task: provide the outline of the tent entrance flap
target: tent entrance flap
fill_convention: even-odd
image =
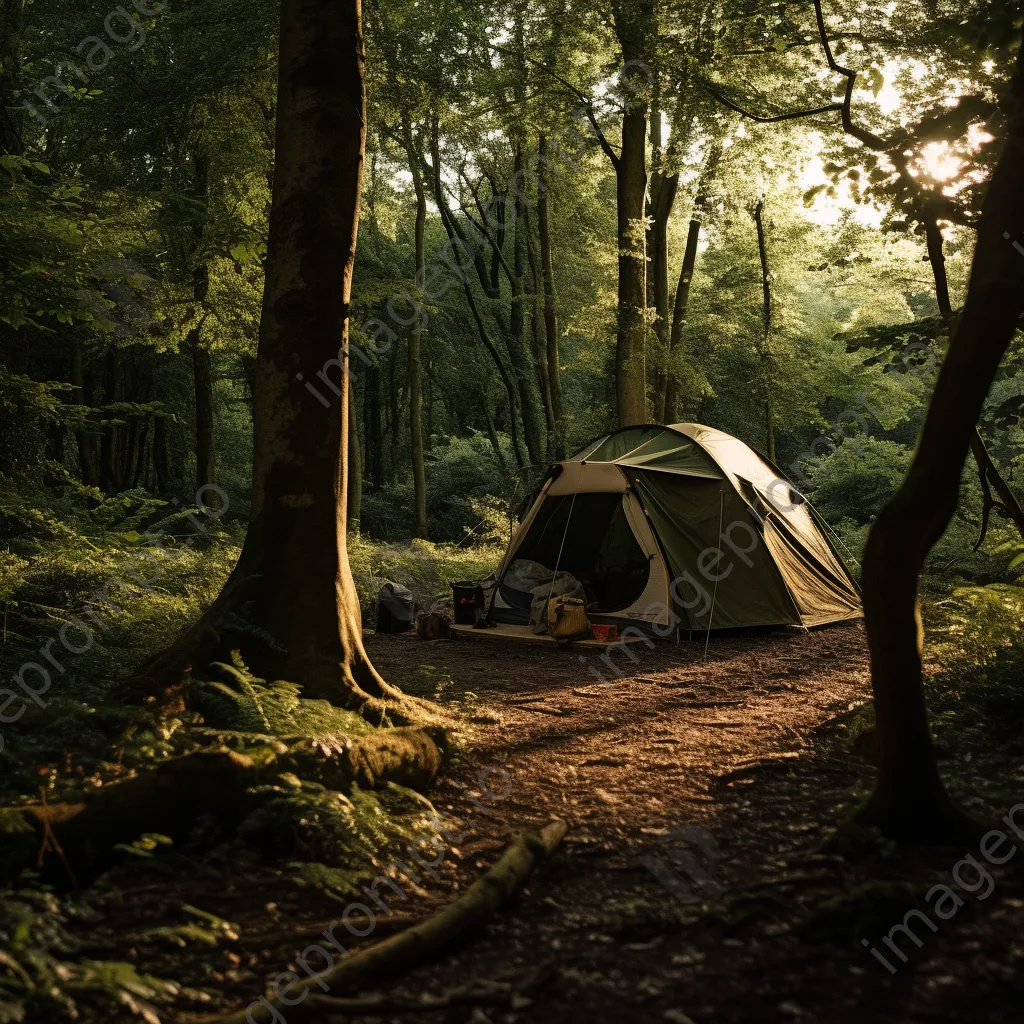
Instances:
[[[559,571],[567,572],[580,581],[603,613],[620,611],[633,605],[645,591],[650,573],[650,561],[634,534],[625,511],[622,493],[580,493],[575,495],[575,506],[572,495],[548,495],[540,506],[527,534],[516,548],[515,558],[535,561],[552,570],[558,565]]]

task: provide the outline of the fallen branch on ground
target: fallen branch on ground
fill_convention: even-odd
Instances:
[[[497,982],[480,982],[459,987],[437,997],[425,996],[419,999],[408,999],[376,995],[349,998],[324,995],[312,995],[306,1002],[312,1004],[311,1009],[327,1014],[369,1014],[433,1012],[461,1007],[498,1006],[517,1009],[529,1004],[529,995],[550,979],[551,969],[541,969],[519,987]]]
[[[146,833],[165,835],[178,842],[188,836],[201,815],[210,814],[227,832],[236,827],[251,807],[250,788],[274,780],[284,771],[296,772],[303,777],[316,777],[331,789],[347,793],[354,786],[373,789],[391,781],[416,789],[424,789],[441,768],[442,756],[429,730],[416,728],[377,729],[354,740],[342,750],[326,752],[309,739],[290,744],[283,753],[269,744],[242,755],[224,748],[212,748],[169,759],[126,780],[83,794],[79,801],[0,808],[12,822],[19,817],[29,828],[14,838],[30,840],[4,849],[5,869],[17,871],[35,861],[42,842],[43,852],[59,852],[63,868],[84,885],[114,862],[118,845],[130,844]],[[46,871],[50,865],[37,862]]]
[[[334,922],[333,919],[293,929],[262,932],[242,935],[237,944],[246,950],[271,950],[290,945],[298,947],[322,937],[325,930],[329,929]],[[348,921],[349,926],[357,933],[370,925],[375,937],[390,934],[418,923],[422,920],[421,916],[410,914],[388,914],[375,917],[352,915]]]
[[[494,865],[470,886],[461,897],[424,921],[357,954],[341,960],[323,972],[288,988],[289,1005],[285,1006],[276,996],[267,996],[262,1003],[223,1016],[196,1018],[206,1024],[269,1024],[273,1020],[268,1007],[285,1014],[289,1022],[322,1012],[316,1005],[316,999],[304,996],[302,992],[325,987],[351,992],[370,979],[384,974],[393,979],[425,961],[443,955],[463,936],[479,928],[518,893],[537,864],[551,856],[562,842],[569,828],[564,821],[554,820],[537,834],[527,833],[518,836]]]

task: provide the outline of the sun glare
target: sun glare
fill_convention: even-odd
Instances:
[[[958,177],[964,165],[963,161],[960,157],[953,153],[948,142],[940,141],[927,144],[922,150],[919,165],[920,169],[931,179],[936,182],[946,182]]]

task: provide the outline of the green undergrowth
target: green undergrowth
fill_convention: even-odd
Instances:
[[[397,583],[410,589],[421,607],[429,609],[450,603],[452,582],[483,579],[496,570],[504,551],[504,546],[492,543],[472,546],[416,540],[406,543],[377,543],[362,536],[350,540],[349,553],[364,619],[368,623],[373,624],[378,593],[385,582]]]
[[[924,599],[926,694],[930,721],[942,772],[952,794],[960,805],[983,816],[1020,801],[1024,786],[1024,647],[1020,642],[1020,625],[1024,615],[1024,585],[997,582],[980,585],[960,585],[937,599]],[[874,708],[870,701],[834,723],[833,733],[842,747],[873,758]]]
[[[316,764],[327,765],[350,744],[375,730],[358,716],[320,701],[303,699],[296,684],[258,680],[239,661],[222,667],[221,678],[195,683],[185,694],[184,707],[162,716],[140,716],[118,733],[123,719],[114,711],[80,715],[100,721],[83,775],[81,764],[53,762],[34,778],[49,789],[51,800],[74,799],[83,787],[104,785],[170,757],[226,746],[273,767],[247,793],[252,808],[233,834],[221,834],[216,821],[201,820],[189,838],[178,845],[161,835],[145,835],[121,847],[123,867],[114,867],[95,884],[101,895],[124,884],[123,872],[144,883],[147,865],[169,885],[186,892],[189,878],[197,871],[224,871],[235,887],[271,875],[283,892],[309,890],[317,901],[341,906],[355,899],[361,888],[422,835],[431,833],[436,810],[425,796],[393,782],[373,791],[354,785],[341,792],[321,783]],[[148,924],[99,958],[79,938],[88,928],[88,891],[76,900],[59,896],[28,872],[0,897],[0,1023],[38,1020],[115,1022],[140,1019],[156,1024],[182,995],[182,963],[174,965],[174,982],[161,981],[146,972],[158,973],[163,949],[197,950],[197,985],[202,988],[201,962],[232,933],[194,921]],[[0,830],[7,845],[27,829],[21,814],[0,811]],[[129,946],[142,951],[138,966],[112,958]],[[217,999],[216,985],[211,993],[192,992],[189,999]],[[308,778],[287,769],[296,762],[308,769]],[[73,734],[73,714],[66,714],[64,736]],[[66,924],[77,914],[79,919],[72,939]],[[295,761],[296,749],[314,752]]]
[[[198,876],[220,874],[242,889],[270,877],[282,892],[307,890],[316,902],[343,906],[423,833],[429,833],[435,810],[424,796],[393,783],[373,790],[353,785],[331,789],[343,775],[330,767],[347,749],[375,731],[361,716],[304,696],[297,682],[256,678],[237,655],[231,663],[212,666],[160,712],[119,703],[111,694],[132,669],[173,640],[214,598],[237,558],[242,534],[214,523],[202,537],[193,533],[183,515],[140,493],[105,499],[96,494],[32,501],[0,488],[0,611],[5,631],[0,640],[0,669],[8,680],[30,662],[49,668],[49,687],[18,721],[0,726],[0,898],[0,1022],[161,1021],[193,984],[190,1003],[218,998],[215,985],[202,998],[211,946],[223,944],[225,931],[187,913],[180,920],[143,922],[120,942],[91,943],[92,903],[105,898],[130,899],[131,885],[161,879],[177,893]],[[118,847],[119,862],[90,888],[73,897],[58,893],[4,852],[39,843],[16,807],[41,799],[72,802],[176,757],[224,747],[272,766],[248,792],[252,807],[237,830],[227,834],[218,821],[202,818],[188,838],[146,834]],[[455,579],[487,573],[497,563],[497,549],[472,552],[450,545],[376,545],[356,540],[352,557],[366,607],[386,577],[409,585],[424,601]],[[197,951],[195,975],[160,960],[170,950]],[[92,635],[65,631],[78,655],[62,647],[60,630],[73,619],[90,626]],[[59,661],[60,669],[45,660],[46,649]],[[138,961],[124,959],[129,949],[140,951]]]
[[[0,1023],[5,1024],[28,1024],[34,1021],[104,1021],[143,1020],[150,1024],[159,1024],[158,1007],[178,996],[180,985],[141,973],[129,962],[93,959],[85,954],[83,943],[67,927],[76,918],[86,918],[90,912],[86,904],[61,900],[46,888],[30,882],[16,889],[0,889]]]

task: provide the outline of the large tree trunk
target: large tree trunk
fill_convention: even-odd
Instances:
[[[557,313],[550,232],[549,190],[546,176],[547,160],[547,139],[542,135],[539,140],[537,215],[541,262],[541,274],[543,289],[543,298],[547,379],[554,426],[554,458],[559,461],[565,456],[562,391],[560,377]]]
[[[416,315],[411,326],[408,344],[410,435],[414,498],[413,507],[413,537],[426,539],[428,535],[426,507],[426,492],[423,433],[422,317]],[[424,233],[427,213],[425,192],[419,158],[413,143],[411,129],[406,125],[406,149],[416,197],[416,211],[414,233],[415,263],[415,292],[420,303],[424,301],[421,286],[424,280],[425,266]]]
[[[298,681],[306,694],[358,709],[377,724],[387,712],[395,721],[410,704],[376,674],[363,648],[358,600],[348,560],[346,533],[349,426],[349,308],[365,136],[362,35],[359,0],[294,0],[282,5],[274,184],[254,402],[254,462],[251,522],[240,560],[213,607],[179,642],[142,672],[139,681],[158,691],[177,682],[191,664],[201,672],[212,659],[238,646],[260,676]],[[326,408],[302,386],[323,369],[341,369],[339,400]],[[258,646],[255,632],[272,639]]]
[[[649,96],[640,81],[646,70],[656,29],[653,0],[616,0],[612,6],[614,29],[620,45],[624,64],[621,99],[623,104],[620,153],[613,162],[616,175],[618,269],[618,293],[616,359],[616,411],[619,426],[648,422],[646,377],[647,287],[645,204],[647,185],[646,143]]]
[[[922,630],[917,598],[917,580],[927,554],[944,532],[956,509],[963,466],[986,395],[1024,312],[1024,260],[1011,243],[1024,237],[1024,192],[1019,185],[1024,172],[1024,47],[1007,103],[1007,137],[983,207],[966,303],[953,333],[907,477],[870,530],[863,566],[864,609],[870,650],[880,760],[875,791],[857,817],[892,837],[913,840],[960,840],[973,829],[971,821],[954,809],[941,780],[928,725],[922,681]]]

